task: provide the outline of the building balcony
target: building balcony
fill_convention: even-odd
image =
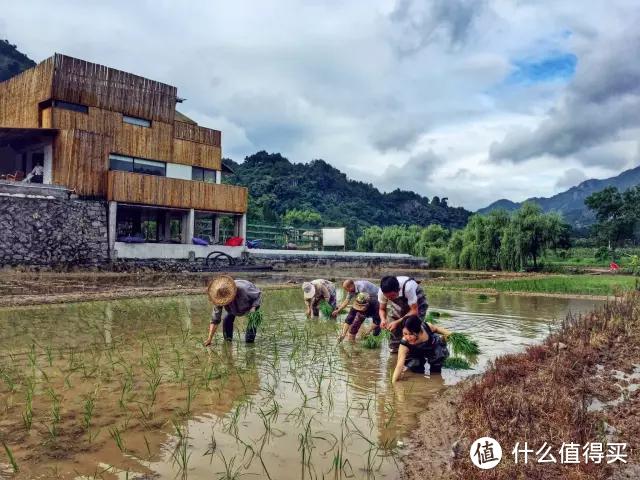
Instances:
[[[107,173],[107,200],[116,202],[177,208],[221,212],[236,214],[243,214],[247,212],[248,190],[244,187],[170,178],[159,176],[111,170]]]

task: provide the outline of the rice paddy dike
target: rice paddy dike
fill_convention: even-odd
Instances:
[[[401,478],[408,443],[417,430],[419,416],[461,379],[485,370],[491,360],[506,353],[515,353],[542,341],[568,312],[586,312],[602,302],[586,299],[527,297],[502,295],[485,297],[460,291],[434,291],[429,294],[431,308],[449,314],[440,316],[442,326],[472,336],[483,351],[470,371],[444,370],[442,376],[413,375],[393,387],[389,379],[395,359],[388,354],[385,342],[379,350],[337,341],[340,321],[305,318],[301,292],[297,289],[265,290],[262,321],[255,345],[245,345],[242,336],[247,319],[237,319],[235,341],[225,344],[218,333],[212,349],[202,347],[212,309],[203,294],[0,308],[0,359],[0,475],[18,479],[45,478],[210,478],[231,479],[250,474],[256,478],[283,479],[314,478]]]

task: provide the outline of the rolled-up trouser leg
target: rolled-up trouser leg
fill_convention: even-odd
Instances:
[[[365,320],[366,319],[365,315],[361,312],[356,311],[352,309],[352,310],[356,312],[354,319],[351,325],[351,327],[349,331],[350,334],[356,336],[362,324]]]
[[[316,304],[312,305],[312,311],[313,317],[318,317],[320,312],[319,311],[319,307],[317,302]]]
[[[223,336],[225,340],[230,341],[232,340],[233,334],[235,315],[227,312],[222,321],[223,332]]]

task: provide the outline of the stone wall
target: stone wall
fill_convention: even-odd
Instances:
[[[0,266],[19,266],[23,265],[56,266],[95,265],[108,262],[107,215],[107,203],[99,201],[69,200],[0,195]]]

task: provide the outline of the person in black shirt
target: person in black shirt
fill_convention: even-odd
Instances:
[[[399,346],[397,362],[392,379],[393,384],[401,378],[404,371],[409,370],[416,373],[425,373],[425,363],[429,362],[430,374],[439,374],[444,361],[449,355],[445,340],[451,332],[442,327],[425,322],[416,315],[406,317],[402,332],[403,337]]]

